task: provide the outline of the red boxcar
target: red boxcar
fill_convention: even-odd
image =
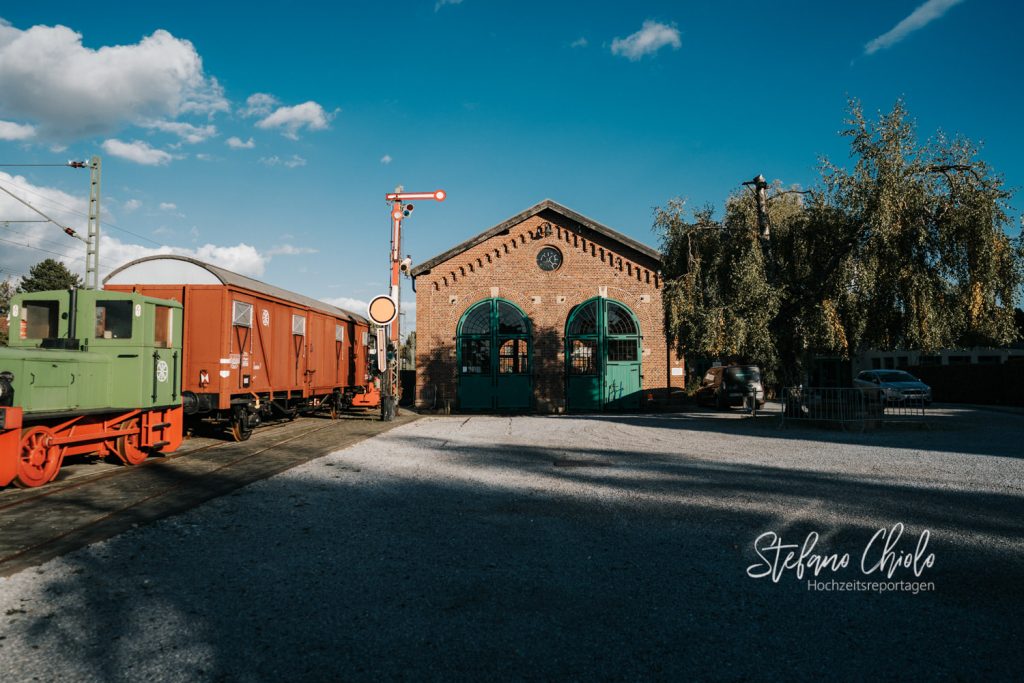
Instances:
[[[266,419],[322,410],[336,411],[351,407],[373,407],[379,404],[379,393],[369,375],[367,347],[369,324],[366,318],[314,299],[290,292],[203,262],[181,256],[163,255],[137,259],[113,271],[103,282],[107,290],[139,292],[149,296],[177,300],[184,306],[184,345],[182,371],[182,396],[186,415],[229,426],[234,439],[247,439],[253,428]]]

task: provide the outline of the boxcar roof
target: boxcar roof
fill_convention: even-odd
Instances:
[[[322,301],[274,286],[193,258],[175,255],[155,255],[134,260],[114,269],[104,280],[104,284],[118,285],[153,284],[196,285],[227,285],[249,290],[287,301],[335,316],[367,324],[367,318],[350,311],[333,306]]]

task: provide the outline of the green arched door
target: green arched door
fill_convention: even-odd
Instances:
[[[531,408],[533,395],[530,362],[532,338],[529,320],[516,305],[501,299],[487,299],[476,304],[467,310],[460,321],[457,332],[458,366],[458,398],[460,410],[470,411],[511,410],[525,410]]]
[[[639,408],[641,392],[640,330],[636,319],[631,310],[622,303],[596,297],[576,306],[567,319],[566,336],[567,409],[575,411],[586,410],[625,410]]]

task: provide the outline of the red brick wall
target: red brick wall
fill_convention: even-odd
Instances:
[[[670,368],[683,368],[683,362],[667,345],[664,330],[661,282],[658,262],[548,209],[534,216],[436,266],[417,278],[416,311],[417,347],[417,405],[430,404],[433,394],[454,399],[456,395],[456,335],[458,322],[467,309],[481,300],[497,296],[515,303],[530,317],[534,336],[533,365],[534,389],[538,412],[560,411],[565,406],[565,373],[564,334],[567,315],[579,303],[600,295],[627,304],[640,323],[644,394],[661,395],[667,386],[684,387],[684,375],[670,375]],[[563,264],[553,272],[542,271],[536,264],[536,254],[545,246],[555,246],[562,252]],[[538,239],[535,232],[546,223],[551,223],[551,234]]]

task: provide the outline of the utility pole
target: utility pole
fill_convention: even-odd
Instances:
[[[100,231],[100,197],[101,161],[99,155],[93,155],[88,165],[90,172],[90,187],[88,221],[86,267],[85,289],[99,289],[99,253]]]
[[[757,209],[757,216],[760,239],[764,242],[770,241],[770,228],[768,219],[767,204],[767,192],[768,184],[763,175],[760,174],[751,180],[741,183],[746,186],[752,187],[755,194]]]

